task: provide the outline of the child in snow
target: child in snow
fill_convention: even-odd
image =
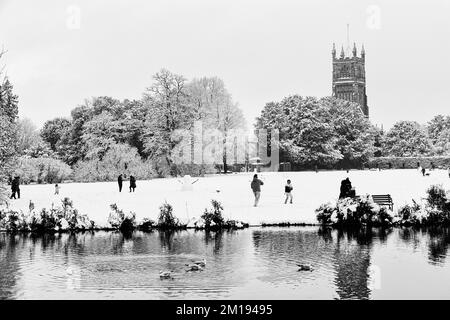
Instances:
[[[55,187],[55,195],[59,195],[60,187],[56,182]]]
[[[287,204],[288,200],[289,198],[290,200],[290,204],[292,204],[293,197],[291,192],[293,189],[291,182],[291,180],[287,180],[287,184],[285,186],[285,196],[286,194],[285,204]]]

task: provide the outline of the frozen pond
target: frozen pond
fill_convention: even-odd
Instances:
[[[192,230],[173,233],[155,232],[148,233],[136,232],[128,238],[119,233],[111,232],[88,233],[73,235],[66,234],[37,237],[0,233],[0,299],[450,299],[450,259],[447,254],[450,238],[449,230],[420,231],[408,229],[374,230],[355,234],[335,231],[325,232],[316,227],[272,228],[255,227],[232,232],[214,233],[196,232]],[[203,271],[185,272],[185,263],[206,258],[206,266]],[[159,279],[160,270],[172,270],[173,279]],[[314,271],[298,271],[297,263],[311,266]]]
[[[21,186],[22,199],[11,202],[11,207],[28,213],[28,204],[31,199],[38,210],[43,207],[51,207],[52,203],[59,204],[63,197],[72,198],[75,207],[100,224],[105,224],[110,210],[109,205],[115,202],[122,210],[135,212],[138,220],[145,217],[156,219],[159,211],[159,207],[165,200],[174,206],[174,213],[182,222],[194,217],[199,217],[210,204],[211,199],[216,199],[223,203],[226,218],[238,219],[253,224],[284,222],[303,222],[316,223],[314,211],[324,202],[337,200],[341,180],[349,176],[357,194],[392,194],[395,208],[413,199],[420,200],[425,194],[425,190],[432,184],[442,184],[446,189],[450,189],[450,180],[446,171],[442,170],[432,171],[430,176],[424,177],[416,170],[398,170],[366,171],[350,171],[347,175],[346,171],[310,172],[282,172],[260,173],[263,182],[260,205],[257,209],[253,207],[253,195],[250,188],[250,183],[253,173],[243,173],[199,178],[191,191],[183,191],[181,182],[174,178],[137,181],[136,193],[128,193],[128,182],[124,182],[124,190],[119,194],[117,184],[113,182],[101,183],[81,183],[61,184],[60,196],[54,196],[54,185],[37,185]],[[294,203],[284,205],[284,185],[287,179],[292,179]]]

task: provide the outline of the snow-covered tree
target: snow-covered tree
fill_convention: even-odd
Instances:
[[[69,119],[59,117],[54,119],[46,121],[40,131],[40,134],[43,140],[49,144],[51,149],[55,152],[57,152],[57,145],[66,131],[67,131],[71,124]]]
[[[430,139],[433,144],[437,142],[442,132],[446,130],[450,130],[450,116],[438,115],[431,120],[427,123],[427,129],[428,135]]]
[[[148,114],[145,123],[146,129],[143,135],[145,151],[149,154],[150,158],[156,161],[160,167],[170,168],[174,162],[172,154],[172,151],[179,141],[176,137],[175,133],[180,129],[188,128],[192,120],[192,108],[190,108],[187,97],[186,86],[186,80],[183,76],[175,74],[165,69],[163,69],[154,75],[154,83],[148,88],[144,94],[144,104],[148,110]]]
[[[341,162],[360,163],[366,161],[373,152],[373,129],[369,121],[365,118],[358,105],[339,99],[329,97],[321,99],[313,97],[305,97],[294,95],[285,98],[280,102],[271,102],[266,105],[256,123],[256,128],[278,129],[280,133],[280,141],[281,161],[289,161],[306,166],[324,165],[328,166]]]
[[[446,128],[440,132],[434,144],[434,151],[436,155],[442,155],[449,156],[450,154],[450,128]]]
[[[331,124],[333,128],[333,133],[335,137],[333,149],[339,152],[342,156],[343,161],[342,165],[345,166],[353,164],[361,164],[367,162],[374,153],[375,136],[377,133],[376,129],[363,114],[359,105],[345,100],[328,97],[320,100],[319,104],[326,108],[330,115]]]
[[[394,124],[394,125],[387,133],[384,140],[387,155],[399,157],[418,156],[430,155],[432,151],[432,146],[425,130],[420,124],[414,121],[401,121]]]
[[[18,96],[14,94],[12,85],[8,78],[2,76],[0,67],[0,203],[5,200],[4,186],[3,185],[7,177],[11,170],[11,166],[16,155],[17,141],[17,134],[16,136],[17,129],[18,107]],[[0,51],[0,62],[4,52],[4,51]]]
[[[194,79],[187,85],[189,105],[191,106],[192,122],[196,120],[201,120],[204,129],[215,129],[219,131],[222,137],[220,144],[224,172],[227,172],[228,161],[230,157],[230,151],[234,142],[233,130],[246,130],[246,123],[242,111],[237,104],[233,100],[231,95],[226,88],[223,80],[216,77],[202,77],[204,78]]]

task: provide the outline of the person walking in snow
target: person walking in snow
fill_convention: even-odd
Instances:
[[[253,180],[252,180],[251,184],[251,188],[254,194],[255,199],[254,206],[256,208],[259,202],[261,190],[261,185],[265,184],[259,179],[257,174],[254,174]]]

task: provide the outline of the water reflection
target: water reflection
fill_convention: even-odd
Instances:
[[[336,230],[337,236],[336,248],[334,254],[336,274],[335,283],[337,288],[336,289],[340,299],[369,299],[371,294],[371,282],[375,281],[373,272],[374,268],[371,261],[371,252],[375,241],[378,244],[384,244],[393,230],[392,228],[357,228],[359,229],[341,230]]]
[[[0,299],[6,299],[12,296],[14,292],[16,284],[16,280],[19,274],[20,265],[17,258],[17,251],[20,250],[20,238],[13,236],[9,236],[5,234],[0,233]]]
[[[450,232],[448,228],[432,228],[428,230],[429,236],[429,251],[428,256],[431,263],[436,264],[443,264],[447,255],[450,242]]]
[[[221,253],[221,249],[223,246],[223,237],[224,231],[219,231],[215,232],[205,231],[204,236],[205,244],[208,245],[213,244],[213,252],[216,256],[217,255]],[[226,231],[230,234],[234,231]]]
[[[0,298],[43,298],[47,299],[76,298],[149,298],[154,299],[181,298],[233,298],[240,297],[268,299],[276,298],[299,299],[367,299],[389,297],[415,292],[405,288],[404,283],[422,282],[419,294],[425,295],[437,292],[450,299],[450,293],[443,287],[438,291],[436,284],[444,286],[450,279],[450,264],[446,262],[450,241],[450,229],[363,229],[346,231],[308,227],[293,228],[253,228],[245,230],[217,232],[190,231],[135,233],[124,235],[119,232],[91,232],[72,234],[60,234],[39,236],[0,234]],[[204,271],[192,273],[185,271],[185,264],[200,259],[207,259],[207,266]],[[384,285],[380,288],[374,288],[374,268],[382,270]],[[160,270],[173,270],[174,280],[162,281],[159,277]],[[298,263],[313,266],[313,272],[298,272]],[[413,275],[415,282],[409,280]]]
[[[336,271],[335,281],[337,293],[341,299],[368,299],[370,295],[370,290],[368,286],[369,280],[369,272],[371,248],[373,239],[373,233],[371,229],[363,229],[361,230],[344,231],[340,230],[337,233],[337,240],[334,252],[334,264]]]

